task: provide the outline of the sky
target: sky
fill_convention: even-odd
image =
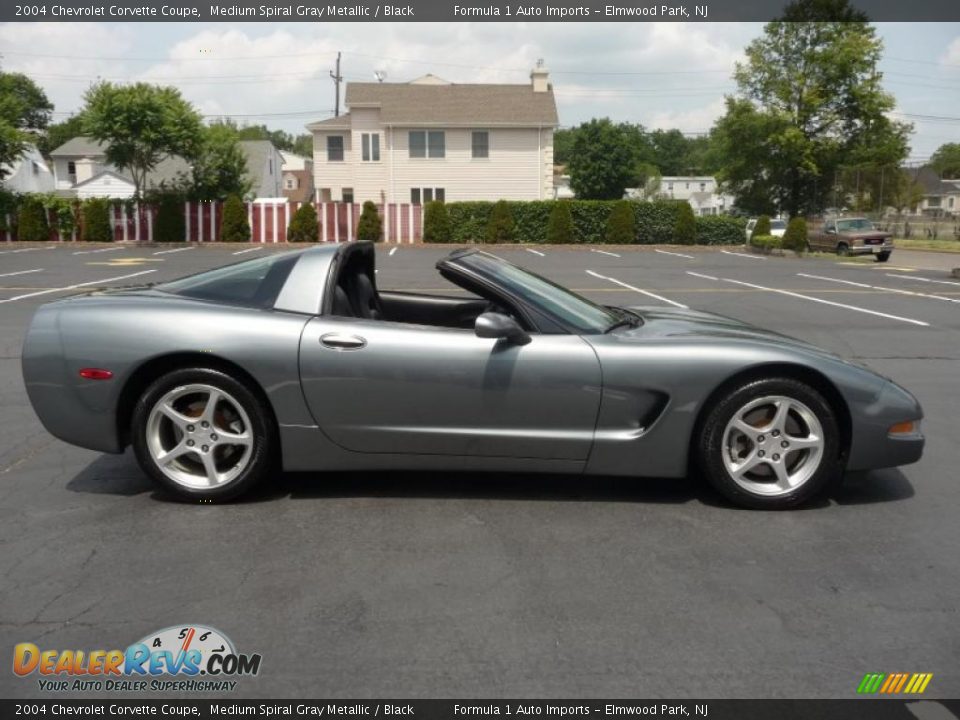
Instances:
[[[541,57],[552,76],[562,126],[572,126],[596,116],[641,123],[648,128],[678,128],[688,134],[705,133],[723,111],[724,95],[736,90],[730,75],[749,41],[763,32],[761,23],[232,23],[202,24],[180,23],[0,23],[0,68],[27,73],[43,88],[55,106],[54,120],[63,120],[81,107],[83,91],[98,78],[115,81],[146,81],[175,85],[205,116],[230,116],[240,124],[264,124],[293,133],[303,133],[305,124],[334,114],[334,86],[330,76],[338,51],[342,51],[341,74],[346,81],[374,81],[374,71],[386,73],[386,82],[404,82],[429,72],[453,82],[528,83],[530,70]],[[876,28],[886,47],[881,65],[885,86],[897,100],[896,118],[914,123],[910,160],[922,163],[944,142],[960,142],[960,23],[879,23]]]

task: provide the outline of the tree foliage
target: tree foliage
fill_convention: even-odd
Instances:
[[[239,143],[239,137],[235,128],[228,124],[217,123],[202,128],[197,155],[193,160],[188,189],[188,195],[191,200],[206,201],[218,201],[234,195],[243,197],[250,192],[252,185],[247,173],[247,159]]]
[[[513,241],[515,224],[510,206],[507,201],[501,200],[495,203],[491,211],[489,221],[486,230],[486,241],[490,243],[508,243]]]
[[[150,191],[147,198],[150,204],[156,208],[156,218],[153,228],[153,241],[158,242],[185,242],[186,234],[184,207],[185,198],[180,192],[162,189],[155,191]]]
[[[794,217],[789,222],[786,230],[783,236],[781,245],[784,249],[788,249],[800,254],[806,251],[808,243],[808,231],[805,219],[801,217]]]
[[[61,122],[49,124],[42,136],[38,137],[37,147],[44,156],[49,157],[51,152],[73,138],[85,134],[83,114],[76,114]]]
[[[220,242],[249,242],[251,238],[251,229],[249,224],[247,210],[243,201],[239,195],[230,195],[224,203],[221,226],[220,235]]]
[[[425,204],[424,214],[423,240],[427,243],[446,243],[451,242],[452,236],[450,220],[445,203],[440,201],[432,201]]]
[[[765,214],[759,217],[751,233],[751,238],[755,236],[766,236],[771,235],[771,218]]]
[[[620,199],[635,178],[635,170],[639,160],[635,148],[631,144],[629,131],[605,118],[599,120],[595,119],[581,125],[577,130],[568,164],[571,181],[571,187],[578,198],[588,200],[603,200]]]
[[[553,244],[569,244],[575,242],[575,236],[572,216],[569,203],[565,201],[558,201],[551,210],[548,221],[546,233],[546,242]]]
[[[0,72],[0,181],[7,172],[5,166],[15,162],[22,154],[26,145],[38,139],[38,135],[48,125],[53,106],[42,90],[25,75],[18,73],[10,73]]]
[[[376,242],[383,240],[383,228],[381,219],[375,203],[368,200],[363,203],[361,214],[358,222],[357,237],[360,240],[366,240]]]
[[[727,99],[726,113],[715,127],[716,152],[723,165],[721,178],[737,197],[738,207],[755,213],[783,209],[793,215],[819,211],[831,198],[840,168],[853,165],[897,166],[906,155],[909,125],[890,120],[886,114],[894,108],[894,98],[881,87],[882,74],[876,69],[883,46],[866,17],[844,0],[796,0],[785,7],[783,17],[765,25],[764,34],[747,45],[745,63],[738,64],[735,75],[740,97]]]
[[[47,241],[51,235],[46,210],[38,197],[28,195],[24,197],[20,205],[17,220],[17,238],[21,241],[28,242]]]
[[[674,229],[674,242],[678,244],[690,245],[695,244],[697,232],[696,219],[692,207],[686,202],[682,202],[679,207],[678,215]]]
[[[164,157],[178,155],[192,162],[201,154],[203,131],[200,116],[175,88],[142,83],[116,85],[109,82],[101,82],[90,87],[85,94],[84,127],[88,135],[105,144],[105,154],[108,162],[130,173],[135,189],[135,197],[141,197],[146,187],[146,176]]]
[[[80,239],[85,242],[113,242],[114,236],[110,216],[111,202],[108,198],[91,198],[84,201],[81,208]]]
[[[309,203],[305,203],[295,212],[289,224],[287,231],[287,242],[317,242],[319,237],[319,228],[317,215],[314,206]]]
[[[627,244],[635,242],[635,223],[633,207],[630,201],[623,200],[616,203],[608,219],[605,236],[605,242],[612,244]]]
[[[930,165],[945,178],[960,178],[960,143],[947,143],[940,146],[931,156]]]

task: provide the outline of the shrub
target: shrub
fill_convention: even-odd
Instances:
[[[305,203],[296,211],[290,221],[287,231],[287,242],[314,242],[318,241],[319,233],[318,221],[315,209],[311,203]]]
[[[808,236],[806,221],[801,217],[794,217],[789,222],[782,240],[782,247],[793,251],[798,254],[802,254],[807,250]]]
[[[112,242],[114,238],[113,228],[110,216],[111,206],[110,200],[106,198],[93,198],[83,201],[81,208],[81,228],[80,239],[85,242]]]
[[[514,237],[514,219],[509,204],[504,200],[500,200],[495,203],[491,211],[486,234],[486,241],[490,243],[508,243],[513,241]]]
[[[166,191],[156,193],[153,198],[156,209],[156,218],[153,230],[153,240],[160,243],[175,242],[183,242],[186,236],[185,227],[184,202],[183,196],[175,192]]]
[[[441,201],[429,201],[424,208],[423,239],[424,243],[448,243],[453,241],[453,234],[451,230],[451,221],[447,211],[447,205]]]
[[[357,236],[358,240],[366,240],[376,242],[383,240],[383,231],[382,222],[376,206],[373,202],[368,200],[363,203],[362,210],[358,223]]]
[[[754,234],[751,238],[750,244],[752,248],[761,253],[768,254],[775,249],[780,249],[782,246],[781,238],[770,235],[758,235]]]
[[[746,220],[742,218],[737,218],[730,216],[717,215],[713,216],[696,216],[697,244],[706,245],[743,245]]]
[[[767,236],[771,235],[771,230],[770,217],[766,215],[762,215],[758,219],[751,233],[751,240],[753,236]]]
[[[606,227],[605,242],[612,244],[629,244],[635,242],[635,219],[631,201],[625,200],[616,202],[609,216]]]
[[[35,197],[26,196],[20,205],[17,220],[17,236],[19,241],[30,242],[45,241],[49,239],[50,233],[46,210],[40,200]]]
[[[546,242],[553,244],[569,244],[574,242],[574,229],[572,217],[569,204],[565,201],[556,202],[550,212],[547,228]]]
[[[684,202],[680,208],[674,229],[674,241],[679,244],[690,245],[696,243],[696,220],[692,208],[688,203]]]
[[[249,242],[251,238],[251,230],[248,220],[248,214],[243,200],[237,195],[231,195],[225,202],[223,207],[220,237],[220,242]]]

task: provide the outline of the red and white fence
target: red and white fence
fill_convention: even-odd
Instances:
[[[274,201],[253,201],[246,203],[248,221],[251,229],[251,241],[257,243],[286,243],[287,229],[293,216],[302,203]],[[318,242],[342,242],[356,240],[361,209],[359,204],[326,202],[315,205],[318,218]],[[377,205],[383,228],[383,241],[394,243],[413,243],[422,240],[423,211],[421,206],[404,203],[391,203]],[[119,202],[113,205],[111,214],[115,242],[152,242],[156,215],[156,207]],[[185,234],[184,240],[188,242],[214,242],[219,240],[222,223],[223,202],[186,202],[184,206]],[[77,241],[81,235],[78,228],[69,235],[60,236],[53,211],[48,211],[51,241]],[[13,218],[7,216],[6,221],[7,230],[0,232],[0,241],[12,241],[18,239],[11,230]]]

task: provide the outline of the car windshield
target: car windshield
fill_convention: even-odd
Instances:
[[[460,258],[459,262],[492,280],[513,295],[557,318],[581,332],[588,334],[604,332],[622,321],[623,315],[609,308],[597,304],[553,282],[484,252],[475,252]]]
[[[869,220],[862,218],[854,218],[850,219],[838,220],[836,224],[838,231],[843,232],[865,230],[873,230],[873,225]]]
[[[192,298],[248,307],[265,308],[272,307],[301,252],[274,255],[241,262],[207,271],[155,286],[156,290]]]
[[[771,220],[770,225],[771,229],[786,229],[786,221],[779,219]]]

